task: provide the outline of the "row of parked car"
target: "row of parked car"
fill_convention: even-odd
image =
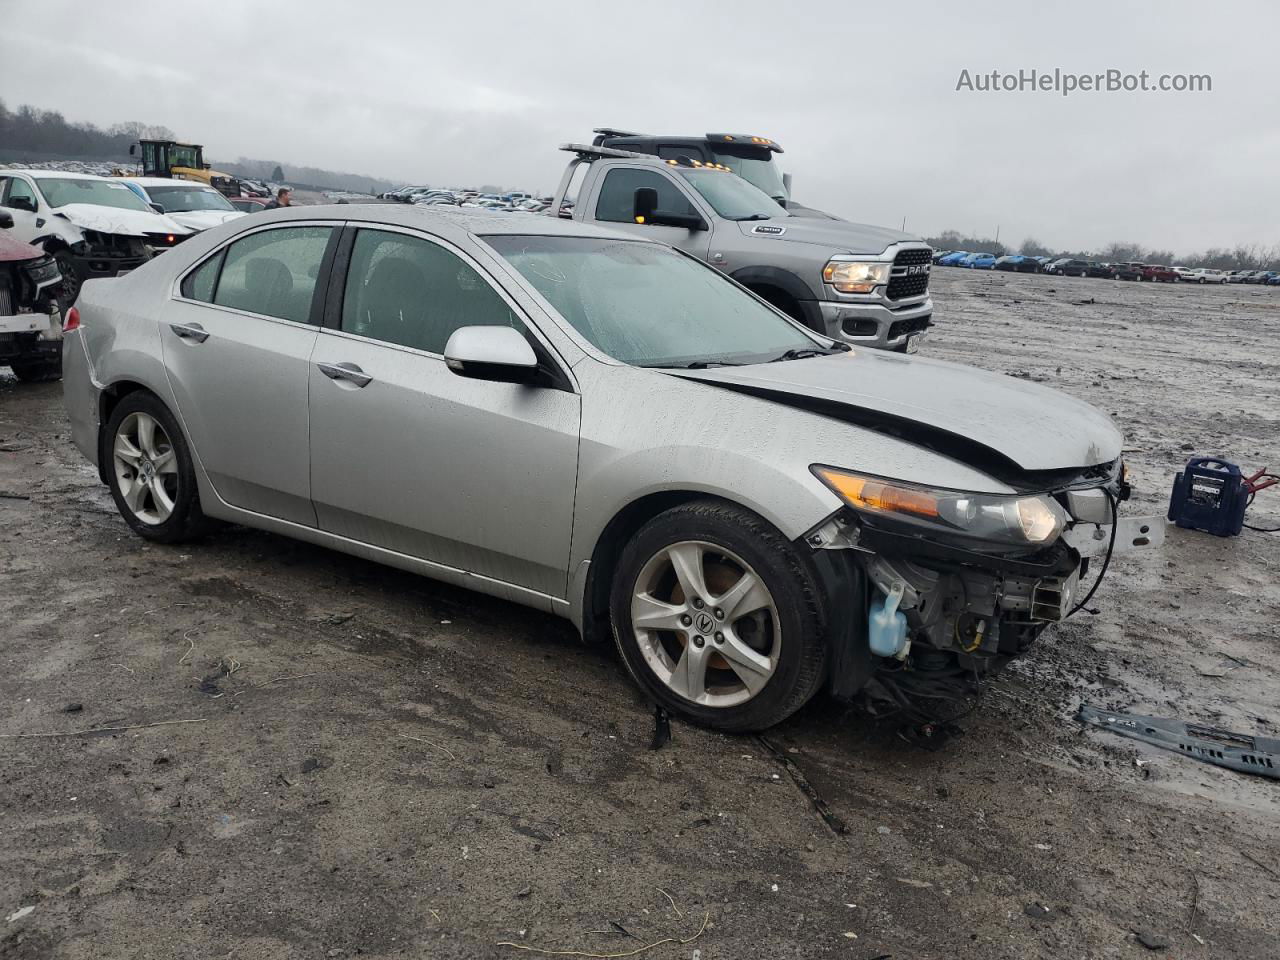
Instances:
[[[1000,270],[1013,272],[1046,273],[1055,275],[1158,282],[1191,282],[1201,284],[1249,283],[1280,286],[1280,271],[1244,270],[1226,271],[1210,268],[1195,268],[1128,262],[1111,263],[1067,257],[1029,256],[1014,254],[999,256],[985,252],[947,251],[936,251],[932,260],[936,265],[982,270]]]
[[[426,206],[453,206],[524,212],[542,212],[552,203],[553,198],[538,198],[526,192],[516,191],[499,194],[482,192],[469,188],[458,189],[423,186],[406,186],[379,195],[381,199],[386,199]]]

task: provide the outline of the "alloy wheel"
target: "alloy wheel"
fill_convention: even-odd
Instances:
[[[113,441],[112,454],[114,473],[122,500],[140,522],[153,526],[163,524],[173,513],[178,493],[179,478],[176,452],[163,426],[149,414],[137,410],[122,421]]]
[[[738,556],[720,546],[702,541],[680,541],[663,548],[644,565],[634,585],[631,606],[632,625],[640,652],[655,676],[679,697],[707,707],[731,707],[752,699],[765,687],[778,668],[782,640],[776,603],[761,577]]]

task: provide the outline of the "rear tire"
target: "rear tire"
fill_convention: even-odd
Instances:
[[[106,459],[103,470],[117,508],[130,527],[141,537],[159,543],[174,544],[191,540],[207,532],[214,524],[202,513],[194,468],[187,443],[176,419],[154,394],[138,391],[127,395],[115,408],[104,430],[105,436],[100,455]]]
[[[826,653],[816,578],[805,560],[777,529],[752,512],[718,500],[699,500],[667,510],[644,525],[621,552],[611,588],[610,607],[613,632],[621,658],[634,679],[660,705],[701,725],[728,732],[762,731],[791,715],[816,693],[826,672]]]

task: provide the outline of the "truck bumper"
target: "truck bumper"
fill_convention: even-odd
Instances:
[[[33,312],[0,316],[0,362],[15,360],[35,360],[45,356],[55,356],[60,349],[62,335],[60,314],[55,313],[37,313]]]
[[[859,303],[823,301],[818,302],[823,332],[828,336],[855,346],[902,351],[913,349],[931,326],[932,304],[931,298],[927,296],[921,300],[900,306],[874,302]]]

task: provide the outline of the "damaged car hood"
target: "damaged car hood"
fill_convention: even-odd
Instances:
[[[195,232],[199,232],[222,224],[246,215],[245,213],[238,211],[205,210],[172,212],[165,215],[180,225],[186,227]]]
[[[843,419],[925,445],[937,439],[959,459],[971,460],[975,444],[1026,471],[1044,471],[1091,467],[1113,461],[1121,454],[1122,437],[1109,418],[1092,406],[1053,389],[955,363],[872,350],[855,350],[842,354],[747,366],[678,371],[680,376]]]
[[[170,233],[185,235],[191,233],[189,229],[180,225],[167,216],[150,211],[133,210],[90,204],[70,203],[58,208],[54,215],[67,220],[78,227],[103,233],[131,236],[143,236],[147,234]]]

